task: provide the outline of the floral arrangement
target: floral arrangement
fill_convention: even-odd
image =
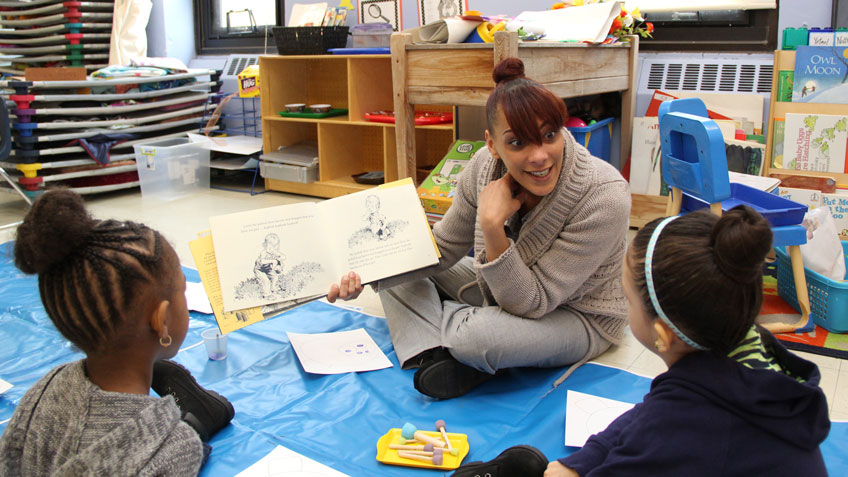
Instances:
[[[652,38],[652,34],[654,30],[654,25],[650,22],[646,22],[638,7],[628,11],[622,7],[620,15],[613,20],[606,43],[618,41],[627,41],[627,36],[632,35],[638,35],[644,38]],[[560,9],[569,6],[581,6],[585,4],[599,3],[600,0],[572,0],[568,3],[563,2],[555,3],[551,9]]]
[[[644,38],[652,38],[652,34],[654,30],[654,25],[650,22],[646,22],[641,13],[637,7],[628,12],[623,7],[620,15],[614,19],[609,32],[610,35],[621,41],[626,41],[626,36],[631,35],[638,35]]]

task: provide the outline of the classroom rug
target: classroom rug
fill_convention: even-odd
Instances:
[[[211,457],[201,470],[201,476],[226,476],[238,474],[280,445],[351,476],[442,476],[452,472],[383,465],[376,460],[377,439],[388,431],[407,422],[428,430],[438,418],[446,421],[448,432],[465,433],[471,449],[464,462],[492,459],[505,448],[520,444],[532,444],[552,459],[572,453],[577,449],[563,446],[567,390],[634,403],[639,402],[649,389],[651,380],[616,368],[586,363],[555,390],[550,386],[565,368],[508,370],[503,377],[485,383],[462,398],[444,401],[433,400],[414,391],[411,371],[400,370],[384,319],[321,302],[313,302],[229,334],[228,357],[220,362],[208,360],[199,333],[215,326],[213,316],[192,312],[187,336],[175,360],[189,368],[201,385],[222,393],[232,401],[236,411],[232,424],[213,437]],[[0,396],[0,433],[5,427],[21,397],[30,386],[54,366],[82,358],[82,354],[66,342],[53,327],[39,302],[36,277],[22,275],[12,264],[10,243],[0,244],[0,377],[15,386]],[[303,371],[285,332],[316,333],[364,328],[394,365],[378,371],[317,376]],[[830,475],[845,475],[848,470],[848,423],[836,422],[822,448]],[[200,282],[196,271],[184,268],[188,281]]]
[[[774,335],[789,349],[807,352],[843,359],[848,359],[848,335],[830,332],[817,324],[812,331],[805,333],[779,333]],[[777,289],[777,281],[775,277],[768,275],[764,275],[763,282],[763,303],[758,321],[777,321],[792,323],[800,320],[800,314],[779,295]]]

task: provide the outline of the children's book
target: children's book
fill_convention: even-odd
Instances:
[[[846,142],[848,142],[848,116],[816,114],[801,114],[787,113],[784,124],[783,159],[783,168],[801,170],[840,173],[846,170]]]
[[[660,159],[661,155],[658,121],[657,117],[633,118],[630,176],[631,193],[647,195],[660,195],[661,175]]]
[[[805,205],[810,209],[814,209],[822,206],[822,195],[821,191],[808,189],[785,187],[779,187],[778,191],[780,196],[798,203]]]
[[[320,202],[293,204],[225,215],[210,218],[212,237],[223,299],[223,309],[227,312],[318,295],[326,295],[332,284],[339,282],[341,276],[352,270],[360,274],[363,284],[437,264],[439,255],[417,193],[410,178],[397,182]]]
[[[828,46],[798,46],[796,52],[792,97],[792,102],[827,103],[848,103],[848,51],[848,47]]]
[[[848,236],[848,194],[834,193],[822,193],[822,205],[829,207],[832,216],[836,225],[837,233],[843,236]]]

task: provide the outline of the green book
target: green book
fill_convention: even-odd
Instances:
[[[790,70],[782,70],[784,71],[779,71],[776,102],[792,102],[792,93],[794,81],[794,71]]]

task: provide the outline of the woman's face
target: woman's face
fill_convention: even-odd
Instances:
[[[504,163],[511,177],[530,194],[537,197],[543,197],[552,192],[559,178],[563,160],[564,136],[561,128],[553,125],[542,124],[540,120],[537,125],[542,133],[543,141],[540,145],[522,142],[512,131],[500,106],[493,122],[493,131],[486,131],[486,138],[488,147],[493,156],[500,158]]]

